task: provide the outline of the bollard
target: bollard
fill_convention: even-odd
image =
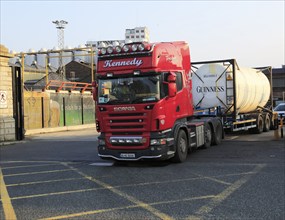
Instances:
[[[279,133],[279,127],[278,118],[278,114],[279,113],[275,112],[273,114],[273,123],[274,135],[274,139],[276,139],[276,140],[280,138]]]
[[[279,139],[280,138],[279,133],[279,129],[275,129],[274,132],[274,139]]]
[[[281,115],[280,124],[281,138],[283,138],[283,121],[284,119]]]

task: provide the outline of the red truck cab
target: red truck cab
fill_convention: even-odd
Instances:
[[[129,160],[152,159],[167,159],[174,157],[178,162],[182,162],[186,157],[188,149],[195,144],[189,142],[191,138],[191,127],[194,123],[194,129],[192,133],[196,133],[196,129],[199,124],[204,127],[204,123],[199,122],[191,122],[193,114],[190,55],[188,43],[181,41],[179,42],[151,43],[133,43],[115,47],[111,46],[99,49],[98,58],[98,62],[93,94],[96,105],[96,125],[97,129],[100,134],[98,138],[98,155],[104,159]],[[178,152],[177,147],[177,139],[181,132],[180,131],[183,126],[182,137],[186,136],[184,141],[187,141]],[[183,154],[181,159],[181,150]]]

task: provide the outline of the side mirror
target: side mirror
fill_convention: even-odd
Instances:
[[[168,95],[169,97],[173,97],[176,96],[177,91],[176,80],[176,74],[171,72],[170,73],[168,77],[167,76],[168,86]]]
[[[168,83],[168,95],[169,97],[173,97],[176,96],[177,90],[176,83],[170,82],[172,83]]]
[[[92,90],[93,100],[96,101],[97,99],[97,95],[98,85],[96,81],[93,81],[92,84]]]

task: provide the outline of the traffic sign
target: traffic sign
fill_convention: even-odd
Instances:
[[[7,92],[5,91],[0,91],[0,108],[7,108]]]

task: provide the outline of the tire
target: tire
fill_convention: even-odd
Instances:
[[[205,125],[204,132],[204,136],[205,142],[203,146],[201,147],[205,149],[210,147],[212,142],[212,133],[211,128],[209,124],[210,123],[206,123]]]
[[[263,132],[263,126],[264,128],[263,123],[264,122],[262,116],[263,115],[258,115],[257,117],[257,121],[256,123],[257,127],[252,129],[252,132],[256,134],[259,134]]]
[[[268,132],[270,129],[271,123],[270,118],[268,113],[264,115],[263,132]]]
[[[212,139],[212,144],[215,145],[219,145],[221,143],[223,134],[223,130],[222,126],[220,122],[219,121],[215,129],[215,132]]]
[[[178,134],[177,140],[176,143],[176,150],[175,155],[172,159],[173,162],[180,163],[184,162],[186,160],[188,152],[188,142],[187,137],[184,130],[180,130]]]

